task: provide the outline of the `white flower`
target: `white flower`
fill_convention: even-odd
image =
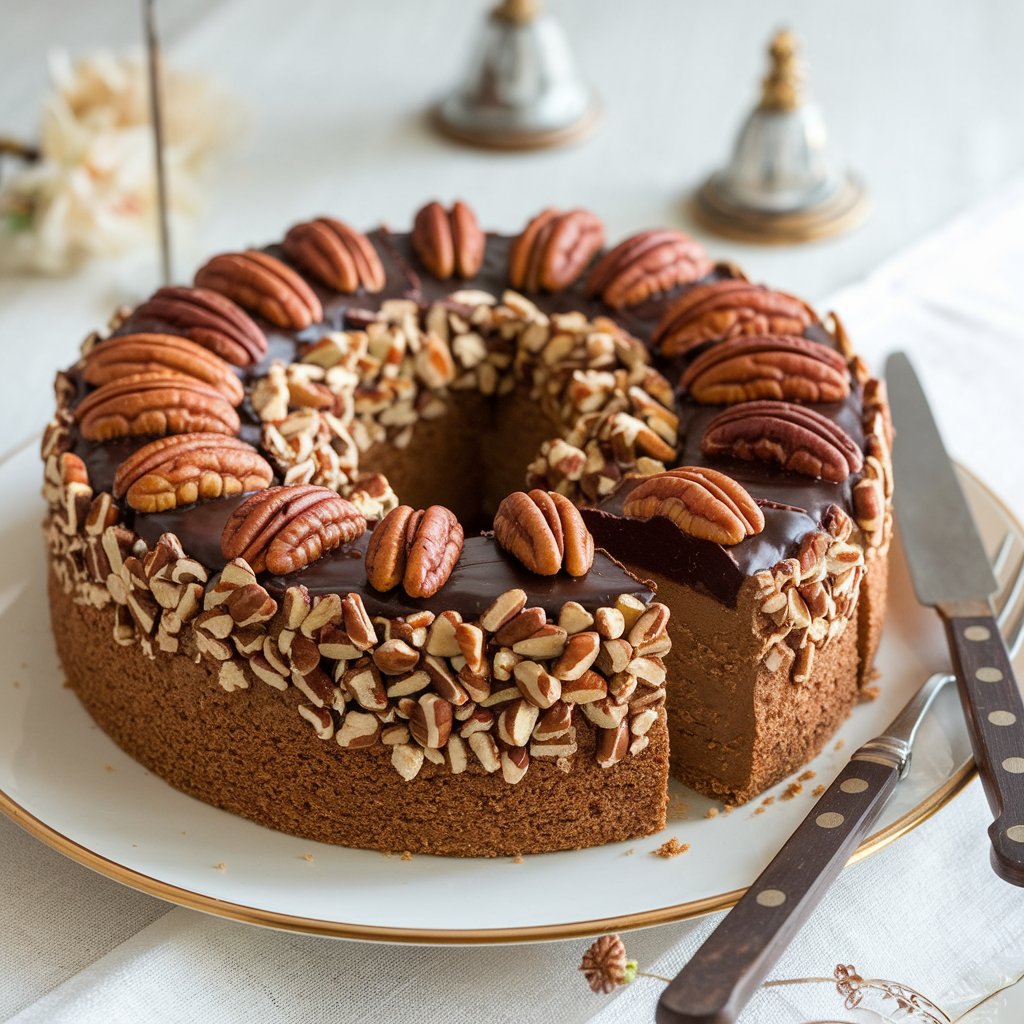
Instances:
[[[116,255],[138,245],[152,243],[158,226],[153,141],[149,123],[148,72],[141,57],[101,53],[72,64],[66,53],[56,53],[49,62],[55,91],[44,102],[41,135],[41,160],[10,179],[0,193],[0,214],[6,213],[11,229],[3,239],[15,262],[36,269],[59,272],[93,255]],[[169,212],[174,219],[193,216],[198,210],[198,176],[211,155],[233,136],[240,119],[233,103],[214,90],[206,77],[179,72],[162,67],[164,149],[169,195]]]

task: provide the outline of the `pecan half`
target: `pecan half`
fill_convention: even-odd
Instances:
[[[535,489],[528,492],[514,492],[502,500],[496,513],[493,525],[495,538],[500,546],[511,553],[529,570],[539,575],[554,575],[564,568],[569,575],[576,577],[587,575],[594,561],[594,541],[577,508],[562,494]]]
[[[130,507],[145,514],[172,509],[199,501],[231,496],[268,487],[274,478],[272,469],[255,448],[237,438],[214,433],[192,433],[160,438],[143,446],[122,462],[116,472],[112,488],[115,498],[125,497]]]
[[[367,546],[365,562],[368,581],[376,590],[387,591],[401,583],[411,597],[430,597],[442,588],[449,578],[462,552],[464,535],[462,528],[454,514],[444,506],[434,505],[423,511],[402,505],[389,512],[373,531]]]
[[[428,597],[434,595],[447,581],[463,549],[463,529],[454,514],[444,506],[434,505],[422,511],[415,512],[411,518],[407,530],[407,550],[403,584],[405,590],[411,597]]]
[[[279,575],[293,573],[315,561],[328,552],[359,537],[366,530],[366,520],[349,502],[327,488],[310,485],[275,486],[258,492],[237,507],[226,522],[221,538],[221,550],[225,558],[244,558],[255,572],[269,571]]]
[[[107,384],[129,375],[153,371],[168,370],[188,375],[215,387],[234,406],[240,405],[244,397],[244,390],[241,382],[223,359],[196,343],[180,336],[151,333],[140,333],[115,336],[93,347],[86,358],[83,373],[86,382],[93,385]]]
[[[239,253],[226,253],[215,256],[195,274],[195,284],[223,294],[243,307],[260,315],[278,327],[301,330],[322,319],[323,314],[320,300],[309,286],[296,272],[276,258],[257,250],[249,250]]]
[[[652,339],[665,357],[681,356],[705,342],[722,340],[742,335],[781,334],[801,334],[805,328],[820,320],[812,308],[796,297],[739,279],[726,279],[694,287],[670,305],[655,328]]]
[[[471,207],[457,200],[448,212],[437,202],[431,202],[419,210],[415,217],[411,240],[412,247],[431,274],[443,281],[454,276],[472,279],[479,271],[484,259],[486,238]]]
[[[853,472],[858,472],[863,466],[863,452],[844,429],[815,410],[777,401],[757,401],[737,405],[723,411],[708,423],[702,439],[702,451],[708,455],[772,462],[789,471],[834,482],[842,482]]]
[[[680,384],[696,401],[706,404],[731,404],[759,399],[776,399],[814,403],[844,400],[850,392],[850,374],[845,359],[836,351],[815,341],[793,335],[760,335],[734,338],[716,345],[699,355],[682,374]]]
[[[295,225],[288,232],[282,244],[283,252],[306,272],[328,287],[350,294],[362,289],[368,293],[378,293],[383,289],[386,279],[381,260],[368,237],[335,218],[322,217]]]
[[[694,537],[726,545],[737,544],[747,536],[759,534],[764,528],[764,518],[760,508],[742,486],[729,476],[714,470],[698,467],[681,467],[647,478],[630,492],[623,509],[625,515],[643,518],[662,516],[668,518],[683,532]]]
[[[603,244],[604,236],[603,223],[593,214],[581,208],[564,213],[554,209],[546,209],[531,220],[522,233],[512,242],[509,253],[509,281],[513,288],[535,291],[557,292],[570,287],[581,275]]]
[[[235,435],[240,427],[239,415],[219,391],[193,377],[164,370],[130,375],[103,385],[87,395],[73,410],[82,434],[88,440],[103,441],[126,437],[158,436],[199,431]]]
[[[124,326],[136,332],[170,332],[184,335],[235,366],[247,367],[259,362],[267,352],[267,341],[263,332],[241,307],[216,291],[200,288],[166,287],[160,289],[149,299],[134,310]]]
[[[661,295],[679,285],[691,283],[707,275],[714,265],[699,242],[679,230],[660,229],[642,232],[628,238],[602,256],[591,272],[586,285],[587,295],[598,296],[609,306],[617,309],[635,306],[647,300]]]

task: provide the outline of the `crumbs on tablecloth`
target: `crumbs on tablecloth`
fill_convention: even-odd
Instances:
[[[227,866],[225,862],[219,862],[214,865],[215,869],[222,871],[226,870]]]
[[[876,685],[872,685],[862,687],[859,694],[859,703],[863,704],[875,701],[880,693],[880,688]]]
[[[836,741],[836,742],[833,748],[834,751],[838,751],[842,750],[845,745],[845,740],[841,738]]]
[[[314,856],[311,852],[307,852],[302,855],[303,860],[310,863],[314,861]]]
[[[803,785],[799,782],[794,782],[789,784],[784,792],[780,796],[780,800],[789,800],[803,792]]]
[[[686,852],[691,848],[689,843],[680,843],[676,837],[672,837],[656,849],[651,851],[652,855],[665,859],[673,858]]]
[[[812,791],[812,795],[816,798],[821,796],[825,791],[827,787],[823,784],[818,784]]]
[[[413,855],[410,851],[406,850],[401,855],[401,860],[405,862],[411,861],[413,859]]]
[[[707,809],[704,816],[705,818],[710,819],[717,817],[720,813],[718,808],[712,806]]]

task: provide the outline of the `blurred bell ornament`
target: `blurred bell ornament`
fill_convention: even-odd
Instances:
[[[770,43],[770,70],[763,82],[762,99],[741,128],[729,165],[712,175],[698,191],[695,201],[697,215],[710,231],[751,241],[789,243],[806,241],[839,233],[860,223],[867,210],[867,194],[861,182],[849,172],[836,170],[829,153],[825,125],[819,109],[803,96],[803,72],[797,57],[797,41],[789,31],[778,31]]]
[[[442,132],[463,142],[493,148],[526,149],[552,146],[580,138],[595,127],[601,109],[591,89],[579,76],[563,29],[553,16],[543,11],[540,0],[503,0],[488,16],[475,57],[464,83],[435,108],[435,123]]]

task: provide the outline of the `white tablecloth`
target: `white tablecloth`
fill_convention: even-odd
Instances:
[[[544,203],[586,203],[606,216],[613,236],[646,223],[679,223],[678,198],[726,142],[757,77],[757,47],[783,12],[758,4],[707,12],[698,34],[667,0],[623,7],[563,1],[556,6],[573,28],[583,62],[609,99],[608,126],[588,147],[527,157],[498,157],[445,148],[423,130],[417,112],[450,79],[477,10],[459,2],[394,6],[401,16],[387,18],[384,5],[283,4],[269,0],[174,8],[171,54],[194,66],[219,65],[253,107],[254,132],[210,188],[216,204],[190,240],[180,240],[179,266],[191,266],[202,253],[278,235],[290,221],[324,208],[366,224],[384,216],[401,225],[426,194],[463,194],[477,203],[487,224],[510,228]],[[613,998],[593,997],[575,969],[586,941],[495,949],[421,949],[350,943],[269,932],[172,907],[89,873],[0,820],[0,1019],[46,1024],[98,1022],[369,1021],[650,1021],[660,985],[642,979]],[[784,11],[817,47],[815,82],[849,149],[868,170],[880,204],[874,221],[858,235],[813,248],[772,251],[717,244],[716,252],[742,259],[756,275],[816,298],[837,288],[1021,164],[1022,138],[1006,131],[1024,78],[1017,67],[1021,6],[936,4],[871,2],[840,15],[808,3],[787,3]],[[1017,508],[1024,504],[1024,402],[1024,183],[1013,185],[834,299],[860,349],[875,365],[896,346],[915,355],[952,449]],[[1024,971],[1024,893],[999,881],[987,866],[986,805],[977,785],[896,845],[846,871],[774,973],[776,979],[828,975],[839,962],[912,985],[955,1015]],[[152,287],[152,260],[92,267],[69,281],[0,280],[0,337],[21,371],[0,376],[0,454],[19,445],[49,414],[48,382],[55,365],[71,360],[78,339],[117,302]],[[0,101],[15,129],[32,125],[25,107],[40,83],[41,44],[129,37],[119,4],[75,4],[44,22],[43,5],[25,4],[0,37],[4,73]],[[828,985],[771,988],[757,997],[743,1021],[764,1024],[820,1018],[853,1020]],[[710,919],[627,935],[627,947],[645,969],[672,975],[716,923]],[[682,116],[675,98],[688,92],[717,101]],[[849,59],[866,60],[862,89],[848,89]],[[915,33],[926,18],[934,31],[923,42]],[[1023,1019],[1006,1001],[1000,1021]],[[966,52],[971,73],[953,73]],[[887,31],[868,31],[884,13]],[[647,66],[663,68],[654,85]],[[641,41],[657,59],[644,61]]]

